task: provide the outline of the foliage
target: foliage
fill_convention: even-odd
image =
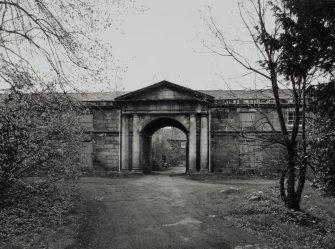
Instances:
[[[5,238],[18,235],[32,230],[47,231],[48,224],[63,221],[63,214],[68,208],[69,203],[65,195],[60,194],[55,188],[59,183],[61,188],[66,185],[63,180],[77,175],[79,163],[78,157],[82,139],[82,132],[78,124],[77,115],[81,108],[65,94],[55,92],[61,90],[76,89],[76,83],[110,82],[103,73],[109,73],[116,68],[110,68],[112,57],[110,46],[104,45],[97,37],[95,32],[110,26],[114,17],[110,12],[109,4],[116,4],[123,8],[130,1],[106,0],[93,1],[71,0],[7,0],[0,2],[0,85],[5,94],[0,95],[0,198],[1,203],[0,216],[0,236]],[[30,184],[27,179],[35,175],[42,176],[42,184]],[[33,245],[29,248],[39,248]]]
[[[78,225],[77,222],[78,216],[76,213],[77,187],[75,185],[63,182],[56,184],[49,185],[44,179],[29,179],[23,184],[19,184],[11,191],[12,195],[8,198],[0,200],[0,248],[36,248],[64,248],[70,244],[76,237],[75,231]]]
[[[325,107],[325,103],[330,102],[334,104],[332,95],[321,90],[317,91],[319,96],[313,95],[318,99],[322,99],[314,110],[318,113],[317,118],[311,125],[312,131],[308,133],[310,136],[313,132],[316,136],[308,138],[306,132],[306,97],[308,88],[314,88],[310,85],[316,83],[332,81],[335,65],[334,47],[335,41],[335,19],[334,15],[335,7],[335,3],[330,1],[302,0],[297,1],[287,0],[282,1],[276,1],[272,6],[274,15],[282,30],[279,39],[281,46],[281,53],[278,62],[278,69],[281,74],[285,76],[286,80],[290,80],[293,88],[298,88],[302,95],[298,97],[302,100],[302,104],[297,107],[302,109],[302,149],[296,154],[301,157],[300,163],[297,159],[297,163],[300,167],[299,176],[306,171],[307,163],[315,164],[323,186],[329,188],[333,178],[332,174],[333,170],[334,157],[332,156],[334,147],[332,139],[331,123],[331,119],[323,115],[329,107]],[[321,87],[330,89],[331,84],[326,84],[326,87]],[[310,157],[313,162],[308,162],[308,153]],[[329,135],[329,140],[325,139]],[[309,147],[307,149],[307,143],[309,143]]]
[[[82,137],[82,133],[78,121],[78,114],[80,110],[66,95],[56,93],[49,90],[42,93],[37,93],[25,94],[14,88],[5,98],[1,105],[0,120],[0,191],[2,192],[24,177],[36,175],[43,175],[51,181],[75,176],[78,172],[79,160],[78,160]]]
[[[335,109],[335,80],[333,80],[328,83],[324,84],[319,84],[315,86],[310,87],[309,90],[308,94],[309,98],[309,111],[310,111],[322,117],[327,117],[333,120],[334,122],[335,118],[333,114],[334,114]]]
[[[308,142],[309,156],[311,165],[313,165],[316,172],[316,178],[317,184],[324,193],[331,195],[335,195],[335,136],[334,123],[329,119],[319,117],[311,122],[311,127],[308,133]]]
[[[280,68],[285,76],[293,75],[296,77],[299,75],[304,76],[307,72],[314,73],[313,70],[319,71],[319,73],[331,72],[334,68],[335,57],[333,52],[335,41],[335,18],[333,14],[335,10],[335,3],[326,0],[284,0],[282,1],[273,1],[276,3],[273,6],[276,21],[281,23],[283,31],[280,38],[283,48]]]
[[[76,160],[81,137],[76,116],[79,110],[76,105],[65,95],[55,93],[55,91],[66,90],[74,87],[75,82],[79,79],[81,83],[96,81],[101,81],[102,71],[109,72],[105,67],[112,58],[110,47],[105,47],[96,37],[94,32],[110,26],[112,21],[108,6],[120,5],[120,1],[107,1],[103,0],[96,2],[77,0],[27,0],[8,0],[0,2],[0,84],[10,90],[4,94],[5,98],[1,104],[0,129],[1,129],[0,146],[0,192],[23,177],[30,175],[43,174],[50,178],[60,178],[70,176],[77,172],[77,165]]]
[[[308,134],[308,147],[310,162],[314,169],[316,174],[316,179],[318,187],[327,195],[335,195],[335,119],[334,115],[335,97],[335,83],[333,80],[332,82],[315,87],[310,89],[310,103],[311,111],[315,114],[310,122]]]
[[[280,21],[286,25],[285,30],[290,30],[290,33],[294,32],[296,39],[292,41],[299,47],[293,46],[299,50],[300,58],[295,58],[299,65],[309,64],[316,68],[321,69],[325,72],[332,72],[335,68],[335,57],[334,53],[335,45],[335,18],[334,14],[335,10],[335,4],[333,1],[325,0],[283,0],[285,8],[289,10],[286,15],[282,10],[278,17]]]
[[[274,6],[277,22],[281,22],[284,33],[280,36],[283,43],[283,52],[279,67],[282,73],[287,76],[293,76],[296,78],[303,77],[307,78],[313,76],[317,81],[316,83],[326,82],[316,87],[305,85],[305,89],[309,88],[313,90],[308,92],[313,96],[310,102],[312,112],[317,115],[311,123],[307,138],[303,133],[303,139],[305,154],[303,164],[307,165],[307,148],[310,160],[310,164],[314,165],[319,183],[324,190],[332,192],[335,187],[334,171],[334,120],[333,116],[334,94],[334,89],[333,74],[335,67],[335,58],[334,54],[335,44],[335,3],[331,1],[319,0],[302,0],[296,1],[288,0],[284,0],[281,9],[278,3]],[[312,78],[309,83],[314,83]]]

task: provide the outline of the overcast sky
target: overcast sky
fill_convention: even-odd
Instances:
[[[209,16],[209,6],[211,6],[214,17],[226,36],[231,40],[238,39],[246,41],[250,40],[243,27],[238,13],[237,0],[148,0],[135,0],[137,6],[141,6],[145,11],[134,11],[122,14],[120,22],[99,34],[104,40],[112,44],[114,56],[120,66],[126,70],[120,74],[122,79],[114,81],[111,86],[117,82],[127,90],[135,90],[163,80],[167,80],[194,89],[227,89],[229,84],[231,89],[263,87],[265,83],[259,79],[255,79],[255,75],[239,78],[248,71],[245,71],[229,57],[221,57],[210,52],[202,45],[202,40],[213,47],[216,41],[209,31],[206,22]],[[253,52],[252,44],[245,43],[242,52],[256,62],[257,58]]]

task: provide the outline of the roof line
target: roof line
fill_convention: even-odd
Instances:
[[[159,82],[143,88],[133,91],[117,97],[116,96],[115,101],[119,101],[130,96],[146,91],[151,89],[156,88],[162,85],[164,85],[176,88],[181,90],[185,92],[191,93],[192,95],[196,95],[193,93],[195,93],[203,97],[205,98],[203,99],[208,99],[212,101],[214,101],[215,98],[212,96],[208,94],[179,85],[165,80]]]

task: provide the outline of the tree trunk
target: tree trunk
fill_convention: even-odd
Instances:
[[[287,149],[287,160],[286,165],[282,172],[280,179],[280,192],[281,198],[283,201],[286,207],[293,210],[300,211],[300,196],[296,194],[295,187],[295,159],[294,161],[295,155],[295,151],[294,147],[288,146]]]
[[[291,146],[287,148],[288,155],[287,156],[287,174],[286,187],[287,191],[286,198],[283,200],[287,208],[295,210],[300,211],[300,200],[299,196],[297,196],[295,189],[295,159],[294,161],[295,155],[295,150],[294,146]]]
[[[298,178],[297,197],[298,195],[299,200],[301,200],[302,193],[304,188],[306,177],[307,164],[308,164],[307,156],[307,152],[306,123],[306,79],[304,79],[303,86],[303,95],[302,120],[302,142],[303,152],[302,150],[303,156],[302,163],[300,167]]]
[[[282,173],[280,179],[280,192],[281,198],[284,202],[285,203],[286,198],[285,183],[286,176],[288,167],[286,164],[285,167],[282,171]]]
[[[291,209],[297,211],[301,211],[299,198],[294,194],[294,196],[290,197],[288,196],[285,202],[285,206],[289,209]]]

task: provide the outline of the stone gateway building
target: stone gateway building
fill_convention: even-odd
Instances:
[[[280,131],[275,108],[274,99],[270,90],[256,91],[226,91],[222,90],[214,91],[197,91],[165,81],[132,92],[98,93],[81,94],[76,96],[87,108],[87,112],[81,118],[81,123],[87,132],[82,157],[83,165],[90,170],[99,171],[119,171],[150,172],[152,165],[152,137],[155,132],[164,127],[174,127],[182,131],[186,136],[186,164],[185,171],[190,172],[210,172],[215,171],[228,172],[238,172],[275,173],[283,156],[283,150],[271,139]],[[292,106],[291,96],[288,91],[281,90],[281,100],[285,109],[287,126],[293,125],[294,112]]]

